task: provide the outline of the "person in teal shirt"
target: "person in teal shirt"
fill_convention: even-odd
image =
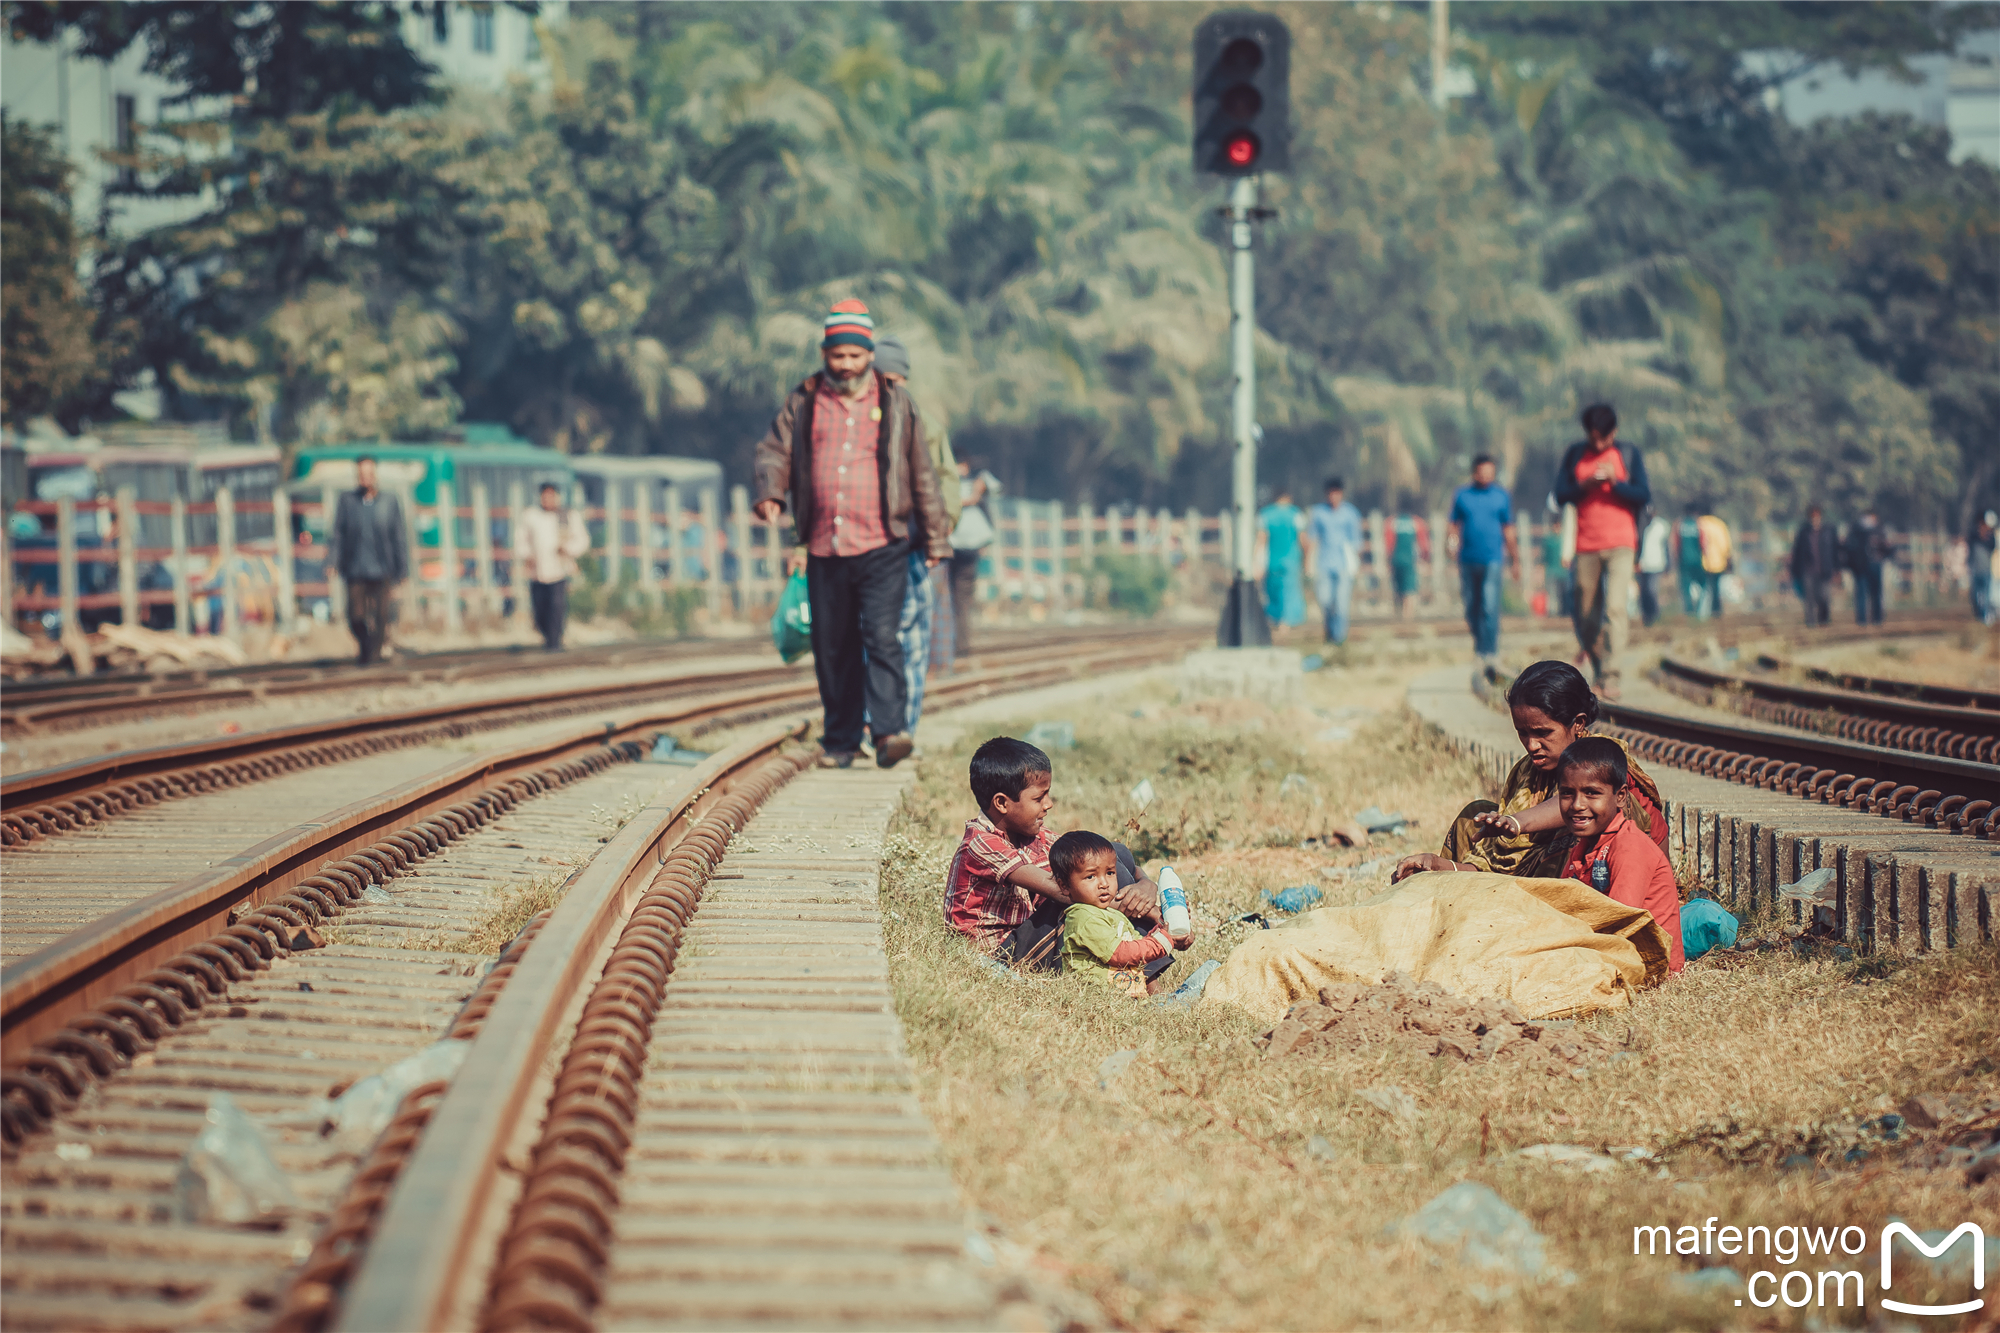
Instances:
[[[1295,626],[1303,623],[1305,616],[1302,570],[1304,515],[1292,502],[1289,489],[1279,491],[1274,500],[1259,511],[1257,518],[1257,538],[1265,554],[1265,597],[1267,617],[1275,624]]]
[[[1419,561],[1429,558],[1423,523],[1406,505],[1403,513],[1393,521],[1391,528],[1391,574],[1399,619],[1409,620],[1412,601],[1418,593],[1420,584]]]

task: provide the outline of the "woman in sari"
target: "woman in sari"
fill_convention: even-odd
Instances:
[[[1486,871],[1530,878],[1560,877],[1571,843],[1556,802],[1555,769],[1562,753],[1598,719],[1598,701],[1581,673],[1565,662],[1541,661],[1522,671],[1508,691],[1507,701],[1526,755],[1510,770],[1499,802],[1478,799],[1465,806],[1448,832],[1441,853],[1418,853],[1400,861],[1393,876],[1396,881],[1424,870]],[[1665,850],[1667,826],[1659,790],[1621,741],[1611,737],[1626,753],[1630,779],[1623,801],[1624,813]]]

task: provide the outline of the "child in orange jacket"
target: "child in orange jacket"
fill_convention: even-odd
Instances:
[[[1673,870],[1662,850],[1622,812],[1621,801],[1629,776],[1624,752],[1611,739],[1584,736],[1571,744],[1557,763],[1556,775],[1559,810],[1576,841],[1564,868],[1563,877],[1576,879],[1626,905],[1647,910],[1668,938],[1670,972],[1679,973],[1684,965],[1678,887]]]

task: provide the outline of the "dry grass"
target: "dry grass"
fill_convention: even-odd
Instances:
[[[1973,1220],[2000,1232],[2000,1182],[1969,1194],[1958,1173],[1924,1172],[1880,1158],[1860,1169],[1782,1172],[1760,1163],[1831,1142],[1819,1128],[1881,1111],[1913,1092],[2000,1093],[1991,1053],[2000,1048],[2000,971],[1991,952],[1920,961],[1892,970],[1764,955],[1730,970],[1702,965],[1618,1015],[1588,1020],[1639,1054],[1579,1082],[1380,1049],[1322,1060],[1267,1060],[1253,1041],[1260,1024],[1221,1006],[1158,1012],[1065,976],[1008,981],[985,969],[939,919],[941,876],[970,809],[963,764],[986,730],[932,755],[887,848],[884,885],[892,974],[927,1106],[967,1199],[1124,1328],[1555,1328],[1802,1327],[1811,1310],[1734,1308],[1735,1292],[1689,1293],[1671,1280],[1701,1260],[1631,1256],[1632,1227],[1662,1223],[1863,1225],[1872,1237],[1891,1214],[1924,1228]],[[1151,775],[1161,799],[1140,823],[1147,837],[1206,836],[1208,846],[1176,862],[1211,919],[1252,909],[1258,890],[1301,882],[1322,863],[1377,857],[1380,847],[1329,858],[1296,850],[1296,840],[1369,802],[1420,816],[1424,846],[1476,787],[1470,771],[1394,712],[1401,682],[1384,674],[1359,682],[1318,681],[1319,704],[1380,707],[1345,745],[1315,745],[1300,721],[1242,714],[1203,725],[1176,710],[1150,721],[1078,718],[1079,748],[1057,757],[1055,825],[1126,834],[1130,786]],[[1547,1235],[1551,1260],[1576,1278],[1474,1293],[1497,1282],[1384,1233],[1444,1188],[1466,1178],[1491,1185]],[[1508,1155],[1542,1142],[1645,1145],[1666,1156],[1667,1168],[1584,1178]],[[1403,1086],[1422,1108],[1414,1121],[1393,1120],[1356,1096],[1380,1083]],[[1140,1054],[1108,1090],[1099,1086],[1099,1063],[1123,1048]],[[1323,804],[1276,795],[1287,771],[1312,780]],[[1223,953],[1231,937],[1209,934],[1174,971]],[[1817,1314],[1821,1327],[1860,1322],[1850,1310]],[[1305,1150],[1314,1135],[1331,1144],[1332,1159]],[[1843,1266],[1877,1274],[1867,1254]],[[1715,1148],[1687,1143],[1705,1125]]]
[[[462,952],[495,956],[538,913],[551,909],[559,902],[570,880],[568,875],[558,874],[540,877],[495,893],[492,905],[454,947]]]

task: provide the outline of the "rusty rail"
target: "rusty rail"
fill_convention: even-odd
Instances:
[[[1859,677],[1846,678],[1884,688],[1834,690],[1715,671],[1668,656],[1660,661],[1661,684],[1697,703],[1727,708],[1758,720],[1854,741],[1873,747],[1904,750],[1988,764],[2000,757],[2000,712],[1980,707],[1931,702],[1890,692],[1897,685],[1920,689],[1924,687]],[[1957,694],[1978,697],[1977,692],[1961,691]]]
[[[125,751],[23,774],[0,781],[0,844],[12,845],[73,830],[112,817],[128,809],[381,751],[487,730],[719,688],[761,684],[793,693],[810,686],[811,676],[797,668],[774,667],[753,671],[685,673],[573,689],[552,695],[545,689],[378,714],[352,715],[237,736],[206,739],[143,750]]]

